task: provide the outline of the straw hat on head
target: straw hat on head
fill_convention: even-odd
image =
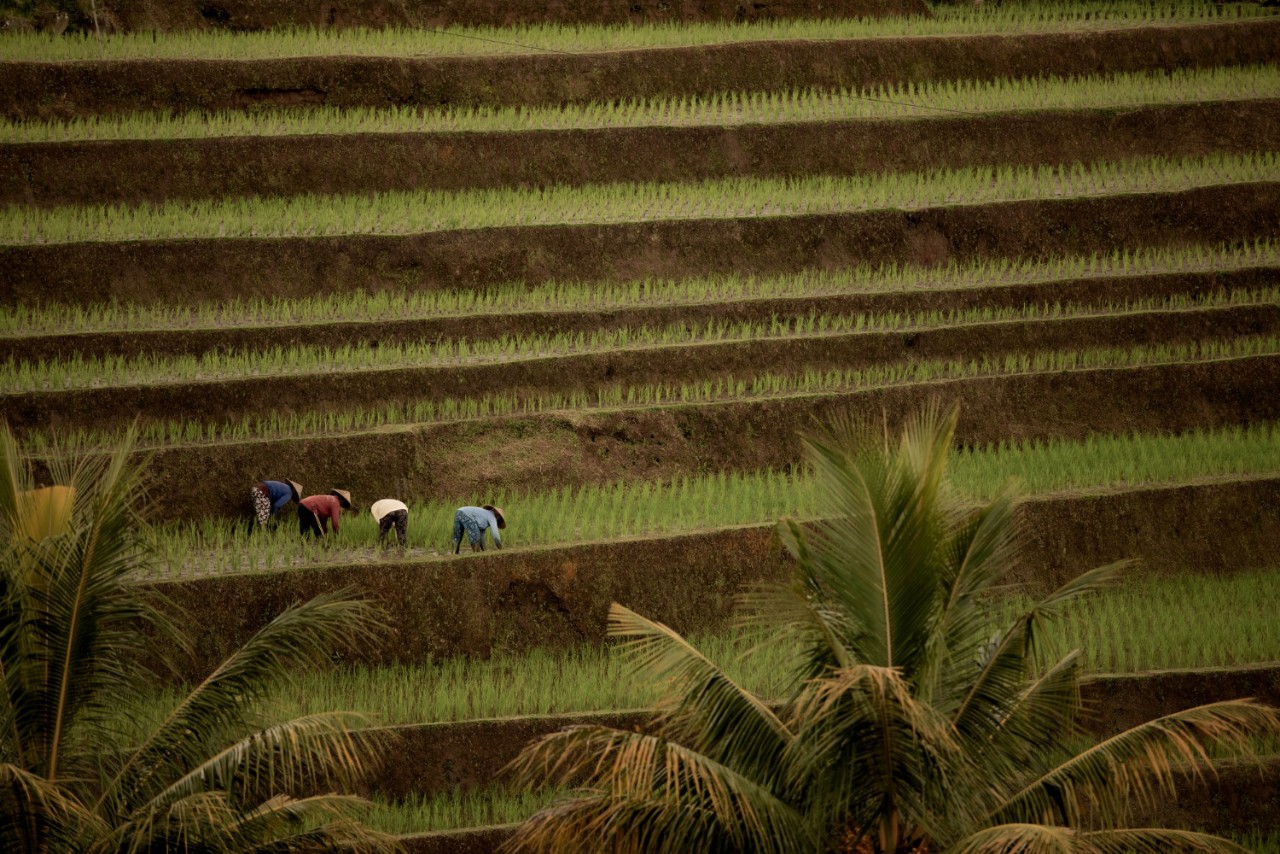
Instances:
[[[506,525],[504,514],[501,508],[487,504],[482,507],[494,514],[497,520],[498,526],[501,529],[505,529]]]
[[[333,489],[330,494],[338,496],[348,510],[352,507],[351,496],[348,491],[339,489]]]
[[[300,501],[303,495],[303,489],[300,483],[290,480],[284,481],[290,486],[294,493],[294,501]]]

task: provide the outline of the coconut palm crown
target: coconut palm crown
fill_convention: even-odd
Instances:
[[[182,852],[384,850],[395,847],[391,838],[371,830],[358,821],[365,802],[343,794],[373,758],[349,715],[331,712],[287,721],[267,720],[255,711],[261,698],[301,670],[325,659],[342,640],[366,638],[376,624],[369,604],[337,593],[286,610],[163,713],[133,707],[139,696],[154,693],[155,674],[143,665],[160,649],[181,647],[182,635],[164,607],[147,596],[136,577],[147,561],[141,475],[129,440],[112,455],[90,455],[74,463],[51,462],[54,487],[38,488],[9,430],[0,430],[0,851]]]
[[[509,842],[510,850],[655,852],[946,851],[971,852],[1241,850],[1228,840],[1188,831],[1125,827],[1130,815],[1174,795],[1179,780],[1212,772],[1218,757],[1248,756],[1251,737],[1278,731],[1277,710],[1248,700],[1213,703],[1172,714],[1095,742],[1081,728],[1081,653],[1047,661],[1037,639],[1041,626],[1069,602],[1117,582],[1124,563],[1090,570],[1032,606],[1005,627],[994,624],[991,604],[1017,556],[1016,497],[1010,486],[980,508],[965,507],[949,490],[944,475],[958,415],[930,412],[910,420],[895,446],[845,425],[805,439],[826,518],[807,525],[784,519],[778,529],[796,564],[791,582],[760,587],[745,596],[739,623],[771,643],[797,648],[791,695],[775,704],[743,688],[673,630],[614,604],[609,623],[640,671],[665,683],[665,696],[653,726],[643,733],[579,725],[532,742],[510,768],[522,784],[573,787],[572,794],[523,823]]]

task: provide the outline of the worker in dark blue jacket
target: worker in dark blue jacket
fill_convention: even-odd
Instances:
[[[291,501],[301,501],[302,486],[296,482],[288,480],[282,481],[267,480],[253,485],[250,494],[254,514],[259,528],[265,529],[273,517]]]

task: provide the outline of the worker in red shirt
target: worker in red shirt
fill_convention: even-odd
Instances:
[[[338,533],[340,517],[342,509],[351,509],[351,497],[349,491],[336,489],[325,495],[314,495],[301,500],[298,506],[298,512],[301,536],[313,534],[322,538],[326,536],[331,521],[334,534]]]

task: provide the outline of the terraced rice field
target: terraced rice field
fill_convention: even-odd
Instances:
[[[1086,648],[1104,730],[1168,703],[1252,694],[1280,701],[1280,643],[1273,620],[1280,500],[1280,14],[1257,5],[1172,2],[941,4],[904,18],[905,0],[889,17],[614,23],[524,18],[494,27],[481,3],[457,21],[396,20],[398,27],[309,29],[297,14],[256,33],[211,29],[105,35],[0,33],[0,409],[36,454],[54,456],[117,441],[132,425],[152,463],[157,509],[155,585],[202,624],[196,671],[293,599],[351,584],[388,603],[388,638],[280,706],[360,708],[402,735],[401,760],[370,781],[378,822],[418,851],[483,850],[542,802],[505,792],[495,773],[524,740],[583,715],[640,723],[654,696],[600,640],[611,599],[697,635],[726,657],[744,645],[724,629],[737,590],[787,571],[770,526],[778,516],[819,517],[795,432],[848,411],[885,430],[928,401],[962,404],[955,486],[976,501],[1016,476],[1025,490],[1026,558],[1003,609],[1099,561],[1139,558],[1129,586],[1084,604],[1058,627],[1052,643]],[[276,531],[246,534],[247,489],[262,478],[294,478],[312,492],[349,488],[357,506],[330,545],[300,542],[288,512]],[[452,508],[487,501],[508,510],[507,550],[456,558],[447,553]],[[1262,851],[1274,845],[1262,806],[1251,816],[1192,801],[1184,812],[1152,818],[1232,833]],[[367,505],[390,494],[411,505],[408,548],[379,548]],[[1228,780],[1242,803],[1267,803],[1280,771]],[[741,663],[741,677],[773,697],[778,660]]]

